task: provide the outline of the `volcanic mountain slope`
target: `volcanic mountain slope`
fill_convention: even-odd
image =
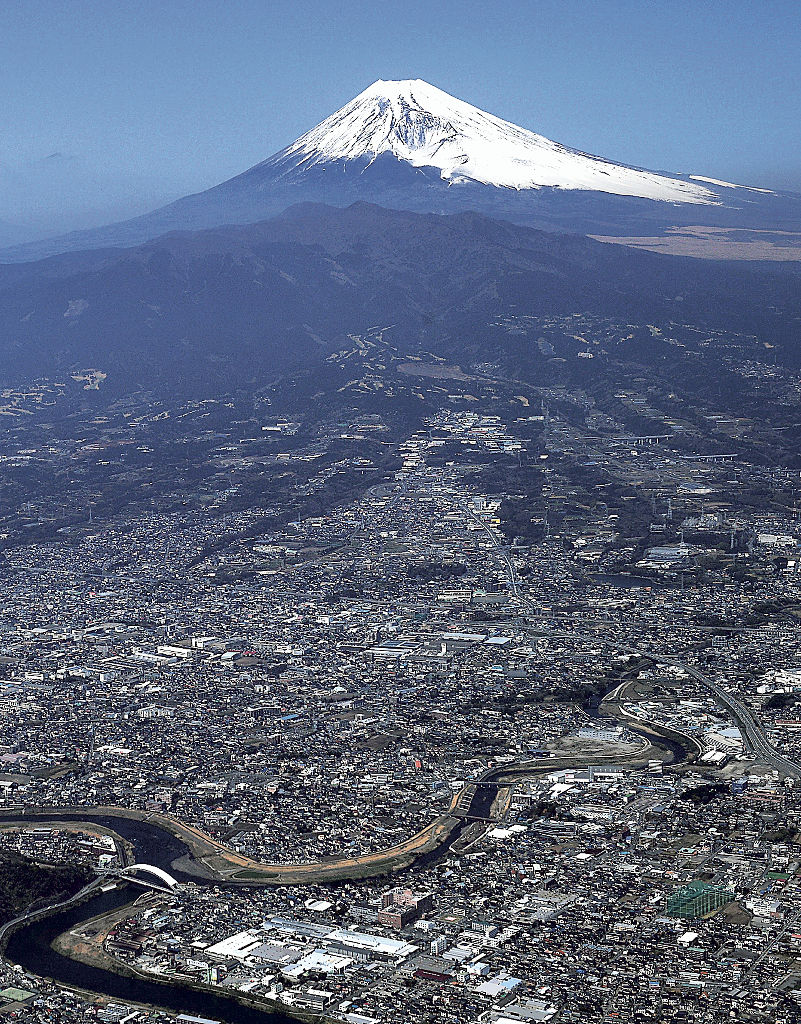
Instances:
[[[761,332],[774,344],[791,344],[782,333],[801,313],[798,272],[713,264],[700,276],[694,261],[620,249],[577,236],[557,236],[471,214],[445,216],[392,211],[362,203],[346,209],[303,205],[262,224],[169,235],[133,249],[67,254],[38,263],[0,267],[0,364],[5,382],[94,367],[108,374],[107,387],[218,384],[222,372],[230,382],[262,380],[281,372],[319,365],[349,337],[379,325],[393,325],[393,339],[409,351],[425,348],[458,359],[494,359],[494,340],[486,325],[502,316],[544,316],[589,312],[634,323],[694,322],[712,327]]]
[[[360,200],[405,210],[440,212],[473,210],[550,230],[603,234],[655,234],[678,224],[801,230],[801,197],[728,184],[698,175],[663,174],[622,165],[569,148],[481,110],[422,81],[378,81],[288,147],[235,178],[134,220],[3,251],[0,262],[20,261],[71,250],[136,244],[171,230],[192,230],[227,224],[254,223],[297,203],[315,201],[344,207]]]
[[[450,184],[474,183],[518,190],[537,189],[543,187],[593,191],[665,201],[710,204],[719,202],[717,193],[702,185],[620,165],[572,150],[485,112],[419,80],[375,83],[345,106],[260,167],[275,168],[294,175],[322,165],[368,161],[368,166],[385,153],[414,168],[431,168]]]

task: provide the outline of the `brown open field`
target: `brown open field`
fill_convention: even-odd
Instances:
[[[801,261],[801,233],[744,229],[731,229],[699,225],[683,227],[670,227],[664,236],[643,237],[607,236],[596,235],[591,236],[598,241],[667,254],[717,260],[772,261]]]

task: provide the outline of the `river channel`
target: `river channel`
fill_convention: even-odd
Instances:
[[[51,945],[59,934],[75,928],[88,920],[132,902],[136,895],[131,885],[124,885],[93,897],[85,902],[21,927],[9,937],[5,957],[33,974],[50,978],[62,985],[96,992],[116,1000],[159,1006],[176,1013],[187,1014],[226,1024],[297,1024],[297,1020],[280,1011],[265,1011],[239,1005],[231,998],[184,987],[180,983],[164,985],[142,979],[126,977],[104,969],[75,961],[55,951]],[[0,810],[0,822],[52,825],[54,821],[92,823],[115,832],[129,844],[135,861],[163,868],[179,881],[209,886],[243,888],[243,883],[227,883],[194,870],[192,852],[182,840],[156,823],[104,813],[60,811],[56,814]],[[514,767],[506,766],[488,774],[477,787],[471,810],[480,817],[488,814],[497,791],[494,776],[515,776]],[[685,753],[680,745],[662,737],[648,736],[651,740],[668,747],[673,762],[681,761]],[[428,862],[443,854],[461,832],[460,827],[445,843],[421,856],[418,863]],[[521,773],[541,772],[564,766],[564,758],[554,758],[550,766],[547,761],[535,769],[530,765],[516,770]]]
[[[233,999],[187,988],[178,983],[162,984],[116,974],[103,968],[84,964],[56,952],[51,945],[58,935],[77,927],[86,921],[132,902],[140,892],[131,885],[124,885],[93,897],[89,900],[32,923],[23,925],[10,935],[4,956],[32,974],[49,978],[61,985],[95,992],[116,1000],[159,1006],[176,1013],[192,1015],[224,1024],[298,1024],[298,1020],[280,1011],[259,1010],[238,1005]],[[194,864],[190,849],[179,838],[155,823],[107,814],[60,812],[56,814],[0,810],[0,822],[53,825],[54,821],[94,824],[113,831],[129,843],[135,861],[162,868],[178,880],[204,886],[243,889],[247,884],[221,881],[191,870]],[[461,826],[442,845],[418,857],[418,863],[426,863],[445,852],[461,831]],[[496,790],[490,785],[479,787],[481,809],[488,809]]]
[[[233,999],[172,984],[163,984],[127,977],[73,960],[55,951],[51,945],[58,935],[78,926],[88,919],[119,908],[132,901],[136,895],[131,886],[126,885],[100,894],[76,907],[69,908],[22,928],[10,936],[5,954],[6,958],[34,974],[52,979],[62,985],[96,992],[122,1002],[134,1002],[161,1007],[174,1013],[196,1016],[226,1024],[298,1024],[297,1019],[279,1011],[264,1011],[238,1005]]]
[[[163,984],[127,977],[73,960],[55,951],[51,945],[58,935],[75,927],[92,918],[131,903],[141,891],[130,885],[125,885],[98,895],[81,904],[20,928],[9,937],[5,957],[33,974],[51,979],[65,986],[88,990],[118,1000],[159,1006],[176,1013],[192,1015],[227,1024],[296,1024],[298,1020],[278,1011],[263,1011],[238,1005],[233,999],[197,991],[175,984]],[[137,820],[88,812],[79,815],[64,813],[58,815],[60,821],[89,822],[111,829],[131,844],[137,862],[146,863],[162,868],[181,881],[190,881],[200,885],[219,885],[219,882],[176,868],[172,862],[192,855],[183,842],[157,825]],[[53,816],[3,811],[0,820],[38,824],[53,824]]]
[[[191,873],[172,864],[180,859],[185,866],[192,853],[181,840],[165,829],[156,824],[122,816],[92,813],[89,809],[81,813],[59,812],[56,819],[52,813],[49,815],[0,810],[0,822],[17,822],[28,825],[41,824],[53,825],[54,820],[79,823],[92,823],[113,831],[131,845],[137,863],[145,863],[164,869],[179,881],[210,885],[219,883],[198,873]]]

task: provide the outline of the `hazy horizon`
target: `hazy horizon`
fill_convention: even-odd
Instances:
[[[288,144],[378,78],[422,78],[475,105],[564,144],[620,162],[658,170],[699,174],[763,187],[801,191],[801,128],[795,115],[801,75],[795,57],[798,22],[796,6],[775,0],[756,11],[737,1],[716,12],[682,0],[666,9],[647,10],[631,0],[598,5],[564,2],[447,3],[435,10],[419,1],[372,6],[353,0],[337,6],[279,1],[267,8],[254,0],[176,2],[165,7],[148,0],[129,5],[35,0],[0,11],[6,53],[0,79],[7,102],[0,165],[0,220],[29,226],[38,233],[60,232],[130,217],[238,174]]]

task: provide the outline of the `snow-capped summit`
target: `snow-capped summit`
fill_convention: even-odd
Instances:
[[[372,160],[386,153],[411,166],[437,168],[443,180],[451,183],[472,182],[520,190],[548,187],[572,190],[584,190],[682,203],[707,204],[719,201],[716,194],[700,183],[620,165],[566,147],[470,105],[421,80],[378,81],[269,161],[300,170],[338,161]]]
[[[278,214],[297,203],[320,203],[338,207],[364,202],[397,210],[442,213],[470,211],[550,231],[611,236],[660,236],[683,225],[766,230],[801,230],[801,196],[745,187],[707,176],[656,172],[622,165],[564,146],[479,109],[423,81],[377,81],[286,148],[227,181],[130,221],[0,251],[0,262],[19,262],[72,250],[136,244],[169,231],[252,223]]]

